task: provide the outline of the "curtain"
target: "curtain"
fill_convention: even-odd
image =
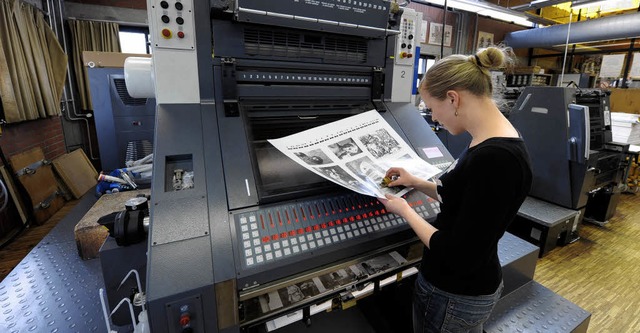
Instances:
[[[77,85],[77,89],[80,100],[80,106],[82,110],[93,110],[90,95],[90,89],[86,69],[83,62],[82,55],[82,51],[121,52],[119,41],[119,24],[110,22],[85,21],[79,20],[69,20],[69,24],[72,36],[72,42],[73,48],[72,53],[74,69]]]
[[[46,22],[43,13],[31,5],[18,0],[0,0],[0,93],[5,120],[9,123],[60,115],[60,102],[64,85],[67,66],[67,58],[55,35]]]

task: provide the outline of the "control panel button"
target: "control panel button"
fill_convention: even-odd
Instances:
[[[161,0],[160,5],[163,9],[167,9],[169,6],[168,2],[166,1],[162,1]]]
[[[412,40],[414,37],[411,33],[408,37],[409,40]]]
[[[164,23],[168,23],[170,22],[170,18],[166,15],[163,15],[161,18],[161,19]]]
[[[164,38],[166,39],[170,39],[172,36],[172,35],[171,31],[172,30],[164,28],[166,29],[163,29],[161,33]]]
[[[184,19],[181,17],[177,17],[176,19],[176,23],[178,23],[180,25],[184,24]]]
[[[178,11],[184,10],[183,9],[183,4],[180,2],[176,2],[175,7]]]

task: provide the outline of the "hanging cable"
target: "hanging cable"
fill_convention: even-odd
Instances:
[[[567,56],[570,34],[572,18],[572,12],[573,14],[572,10],[570,13],[570,17],[568,26],[567,31],[567,37],[565,45],[565,50],[562,70],[559,82],[560,85],[563,82]]]

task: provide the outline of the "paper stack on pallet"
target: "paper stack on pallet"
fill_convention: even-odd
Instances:
[[[612,126],[612,131],[613,141],[618,142],[634,144],[640,144],[640,115],[636,114],[623,113],[615,112],[611,112]]]

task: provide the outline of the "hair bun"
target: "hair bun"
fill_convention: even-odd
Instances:
[[[505,52],[501,49],[494,46],[483,49],[474,56],[476,62],[478,66],[491,69],[504,67],[506,58]]]

